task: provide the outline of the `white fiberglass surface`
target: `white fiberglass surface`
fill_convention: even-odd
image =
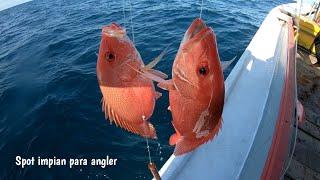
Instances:
[[[223,122],[222,129],[213,140],[190,153],[175,158],[173,154],[161,169],[160,172],[162,179],[181,179],[185,180],[190,179],[239,179],[243,174],[243,170],[255,140],[256,135],[264,115],[267,102],[270,101],[270,89],[275,80],[279,80],[278,84],[282,84],[281,78],[274,78],[275,71],[280,54],[277,50],[278,44],[287,39],[285,38],[279,38],[282,34],[281,26],[282,22],[278,20],[279,10],[275,9],[270,12],[254,37],[227,79],[225,83],[226,87],[226,97],[223,115]],[[268,131],[268,136],[272,137],[273,131]]]
[[[0,11],[16,6],[30,1],[32,0],[0,0]]]

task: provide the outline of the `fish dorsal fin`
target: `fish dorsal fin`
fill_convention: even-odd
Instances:
[[[151,69],[155,67],[160,61],[167,52],[169,47],[171,44],[169,44],[160,54],[149,63],[143,68],[150,69]]]
[[[236,55],[234,58],[228,61],[219,61],[221,62],[221,66],[223,71],[227,69],[235,60],[237,57]]]

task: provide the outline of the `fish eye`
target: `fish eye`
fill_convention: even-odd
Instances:
[[[110,62],[111,62],[115,59],[115,55],[111,52],[107,52],[106,55],[106,60]]]
[[[202,66],[201,68],[200,66],[199,73],[200,75],[205,76],[208,72],[208,68],[204,66]]]

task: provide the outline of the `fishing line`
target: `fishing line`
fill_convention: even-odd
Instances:
[[[201,20],[202,15],[203,5],[203,0],[201,0],[200,14],[199,16]]]
[[[148,156],[149,160],[148,167],[155,180],[161,180],[161,178],[155,164],[152,161],[151,156],[149,143],[147,135],[147,131],[146,133],[145,131],[145,138],[147,146]],[[130,15],[132,38],[133,45],[135,44],[134,31],[133,19],[132,12],[132,7],[131,0],[129,0],[129,7]],[[147,123],[146,121],[146,117],[144,112],[143,111],[142,117],[143,123]],[[140,107],[140,110],[144,111],[143,104],[142,102],[139,107]],[[139,80],[138,87],[140,88],[142,87],[140,83],[141,83]],[[148,127],[143,130],[146,131],[147,129],[147,128],[151,129],[150,128],[149,124],[147,124]],[[141,99],[143,99],[142,95],[143,94],[139,93]]]
[[[124,0],[122,2],[122,9],[123,17],[124,21],[123,19],[124,23],[123,27],[124,26],[125,29],[126,27],[126,23],[127,19],[126,18],[125,9],[126,1]]]
[[[131,0],[129,0],[129,7],[130,15],[130,19],[131,23],[130,21],[131,26],[132,38],[133,44],[135,44],[134,33],[133,17],[132,8]],[[149,163],[152,163],[150,148],[148,139],[146,136],[145,138],[147,146],[147,149],[148,153]],[[143,112],[142,119],[144,123],[146,121],[144,113]],[[140,94],[141,99],[143,99],[142,96],[142,94]],[[141,87],[140,81],[139,83],[139,87]]]
[[[133,19],[132,12],[132,7],[131,0],[129,0],[129,4],[130,14],[131,27],[132,37],[133,44],[135,44],[134,31]]]
[[[146,136],[145,138],[147,146],[148,154],[149,159],[149,163],[152,163],[150,149],[148,139]]]

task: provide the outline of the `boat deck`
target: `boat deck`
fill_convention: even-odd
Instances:
[[[305,115],[305,120],[304,124],[298,126],[298,133],[295,151],[289,168],[285,177],[285,179],[289,180],[294,179],[303,179],[320,180],[320,65],[313,65],[310,63],[315,61],[315,57],[309,55],[302,50],[298,50],[297,61],[297,76],[298,94],[298,98],[304,107]],[[291,137],[294,138],[294,135]]]

